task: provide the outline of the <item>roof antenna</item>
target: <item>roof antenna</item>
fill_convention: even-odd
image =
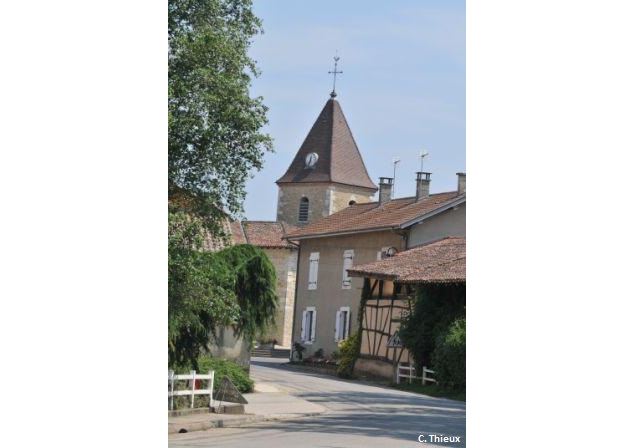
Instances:
[[[337,55],[337,51],[336,49],[336,54],[333,59],[334,59],[334,67],[333,71],[329,71],[328,73],[333,75],[333,89],[329,96],[334,99],[337,95],[335,91],[336,79],[337,74],[342,74],[343,72],[337,70],[337,65],[340,58]]]
[[[425,157],[429,155],[429,153],[424,149],[420,152],[419,157],[420,155],[420,171],[423,172],[423,162]]]
[[[392,198],[396,197],[395,196],[396,188],[396,171],[397,165],[400,161],[401,160],[397,157],[396,157],[392,159],[393,167],[393,181]]]

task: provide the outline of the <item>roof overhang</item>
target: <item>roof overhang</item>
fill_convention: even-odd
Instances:
[[[324,181],[312,181],[314,180],[308,181],[283,181],[277,180],[275,183],[278,185],[292,185],[305,186],[308,184],[331,184],[340,185],[348,187],[352,187],[367,190],[370,192],[378,192],[378,187],[376,186],[372,187],[355,184],[351,184],[342,182],[330,181],[332,180]]]
[[[465,194],[460,196],[455,199],[450,201],[442,206],[431,211],[425,214],[419,216],[403,223],[398,228],[403,229],[419,223],[443,212],[458,206],[466,202],[466,198]]]
[[[423,280],[400,279],[398,275],[386,274],[371,272],[363,272],[352,270],[347,270],[349,276],[353,277],[370,278],[379,280],[390,281],[403,284],[457,284],[466,283],[466,278],[445,279]]]
[[[344,231],[340,232],[332,232],[315,234],[311,234],[304,236],[285,236],[284,239],[301,240],[319,238],[329,237],[336,236],[343,236],[355,234],[367,233],[381,231],[388,231],[398,229],[398,227],[390,226],[383,226],[381,227],[371,228],[365,229]]]

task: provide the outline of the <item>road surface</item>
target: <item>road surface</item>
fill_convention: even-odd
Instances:
[[[398,447],[465,447],[465,403],[431,397],[339,379],[333,377],[294,370],[281,364],[281,360],[261,358],[253,358],[251,374],[256,382],[273,386],[290,394],[324,406],[328,410],[324,414],[291,421],[261,423],[239,428],[223,428],[170,436],[170,446],[175,448],[194,447],[264,448],[353,447],[373,448]],[[443,435],[455,440],[460,436],[460,443],[453,441],[441,442],[431,435]]]

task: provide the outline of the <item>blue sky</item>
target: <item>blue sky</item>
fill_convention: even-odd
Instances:
[[[424,148],[430,153],[424,163],[424,170],[432,172],[431,192],[453,190],[456,186],[456,172],[465,170],[465,2],[452,0],[344,1],[322,0],[318,2],[279,0],[254,0],[254,11],[262,19],[265,33],[256,37],[250,51],[263,74],[253,82],[251,94],[263,96],[269,111],[269,124],[265,129],[274,139],[275,153],[267,154],[264,168],[248,181],[244,215],[251,220],[274,220],[277,197],[276,180],[284,173],[329,96],[333,77],[327,73],[331,69],[336,49],[340,57],[337,90],[339,100],[372,179],[377,183],[379,176],[392,176],[392,159],[397,156],[402,160],[397,169],[396,192],[397,197],[415,195],[414,172],[419,170],[419,152]]]

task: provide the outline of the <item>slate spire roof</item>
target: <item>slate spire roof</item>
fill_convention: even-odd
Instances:
[[[277,184],[307,182],[330,182],[362,187],[377,191],[377,186],[371,181],[362,158],[338,101],[331,97],[326,103],[285,174],[277,180]],[[306,167],[305,159],[309,153],[315,153],[319,156],[316,164],[310,168]]]

